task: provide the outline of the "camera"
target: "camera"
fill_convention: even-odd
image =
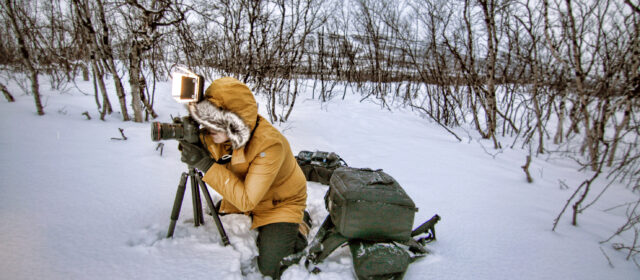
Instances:
[[[184,140],[190,143],[199,143],[199,124],[189,116],[179,118],[173,118],[173,123],[152,122],[151,127],[151,135],[152,141],[169,140],[174,139],[180,141]],[[200,101],[203,96],[204,86],[204,77],[194,73],[185,68],[177,67],[182,72],[176,72],[172,73],[172,97],[179,103],[191,103]]]
[[[174,118],[173,123],[169,123],[153,122],[151,125],[151,135],[152,141],[169,140],[174,139],[180,141],[184,140],[190,143],[197,143],[200,141],[199,136],[199,124],[189,116],[187,116],[180,118]]]

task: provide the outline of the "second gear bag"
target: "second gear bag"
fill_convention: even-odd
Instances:
[[[372,280],[383,279],[387,280],[396,279],[402,279],[409,265],[412,261],[411,256],[403,249],[394,242],[384,242],[378,243],[369,241],[357,240],[349,241],[349,245],[353,261],[354,271],[359,280]]]
[[[330,180],[330,188],[325,198],[325,202],[331,218],[338,232],[349,239],[361,239],[373,241],[396,241],[403,242],[411,239],[411,235],[415,212],[418,210],[413,201],[393,178],[381,170],[361,169],[346,167],[340,167],[335,170]]]
[[[347,165],[345,161],[338,155],[332,152],[316,151],[317,152],[305,151],[300,151],[298,155],[295,157],[304,174],[307,181],[318,182],[322,184],[328,185],[331,177],[336,168]]]

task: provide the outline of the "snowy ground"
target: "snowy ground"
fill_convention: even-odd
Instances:
[[[185,167],[180,161],[175,141],[166,141],[163,156],[155,150],[157,143],[150,141],[149,123],[121,122],[117,112],[103,122],[98,120],[93,96],[82,95],[75,87],[62,94],[42,85],[46,116],[36,116],[32,96],[20,95],[17,85],[8,82],[9,88],[17,99],[14,104],[0,98],[0,270],[1,279],[261,279],[255,267],[255,232],[249,231],[250,220],[240,214],[221,217],[232,244],[225,248],[209,216],[204,227],[193,228],[189,192],[186,197],[174,238],[164,239],[178,181]],[[636,198],[622,186],[610,189],[599,202],[579,217],[579,227],[570,226],[568,216],[562,220],[556,232],[551,232],[552,222],[576,186],[590,174],[577,172],[575,163],[555,156],[534,158],[530,169],[535,181],[528,185],[521,169],[527,153],[521,150],[492,151],[490,142],[479,141],[473,133],[456,130],[465,140],[459,143],[444,130],[406,109],[381,110],[380,106],[352,95],[323,104],[310,99],[311,89],[297,101],[289,122],[280,126],[296,153],[301,150],[322,150],[338,152],[351,166],[381,168],[398,180],[420,208],[415,221],[416,226],[437,213],[443,218],[437,227],[438,240],[428,247],[433,253],[411,265],[404,279],[639,279],[640,271],[623,253],[613,250],[610,243],[598,244],[625,221],[624,209],[604,210]],[[353,279],[351,258],[347,247],[336,251],[320,266],[322,273],[314,275],[301,266],[293,266],[285,272],[283,279]],[[170,122],[170,115],[184,115],[186,111],[170,99],[169,83],[162,83],[156,99],[159,121]],[[323,196],[328,187],[309,182],[309,208],[314,220],[314,232],[325,217]],[[90,82],[78,82],[79,88],[92,93]],[[123,128],[128,141],[111,140],[120,136],[118,128]],[[88,110],[94,119],[88,121],[80,114]],[[265,115],[265,101],[259,98],[261,113]],[[568,185],[569,189],[559,188],[560,179]],[[117,107],[117,99],[111,95],[112,104]]]

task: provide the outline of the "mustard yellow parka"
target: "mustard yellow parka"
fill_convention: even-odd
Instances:
[[[302,223],[303,212],[306,207],[307,190],[305,177],[297,163],[286,138],[264,118],[258,114],[257,105],[252,93],[246,85],[234,78],[226,77],[214,81],[206,90],[204,100],[188,106],[191,116],[203,126],[219,131],[225,131],[231,140],[227,143],[215,144],[211,136],[202,133],[201,139],[215,160],[227,154],[232,154],[231,162],[224,165],[214,164],[204,175],[203,180],[224,197],[219,212],[226,213],[237,213],[242,212],[252,216],[252,228],[279,222]]]

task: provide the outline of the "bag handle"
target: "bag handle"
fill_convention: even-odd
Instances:
[[[372,170],[370,169],[366,171],[371,171],[374,175],[367,181],[367,185],[372,185],[376,184],[381,185],[390,185],[395,183],[394,179],[390,176],[383,172],[382,169]]]

